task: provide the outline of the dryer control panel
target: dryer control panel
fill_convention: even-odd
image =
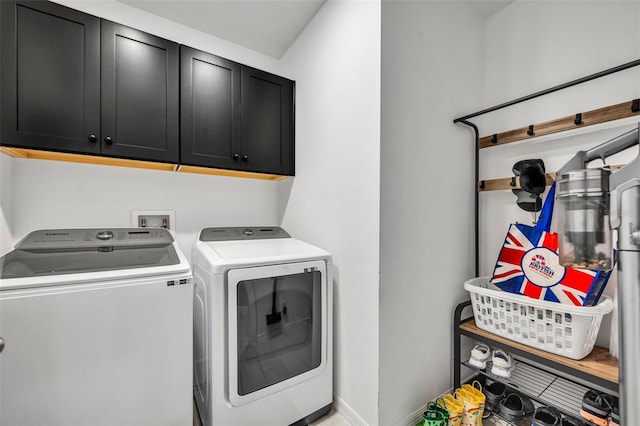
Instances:
[[[244,240],[266,239],[283,238],[290,238],[290,235],[283,229],[279,227],[230,227],[226,228],[206,228],[201,231],[200,237],[200,241],[206,242],[219,241]]]

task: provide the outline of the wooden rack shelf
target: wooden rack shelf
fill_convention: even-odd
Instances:
[[[502,178],[486,180],[479,180],[477,189],[482,192],[487,191],[501,190],[520,189],[520,182],[519,177],[515,176],[510,178]],[[550,172],[545,174],[546,186],[550,186],[555,180],[556,176],[556,172]],[[623,167],[626,165],[609,165],[609,169],[618,169]]]
[[[477,327],[474,320],[470,319],[460,325],[460,328],[470,334],[484,337],[491,340],[497,341],[536,356],[543,357],[548,360],[565,366],[571,369],[578,370],[589,375],[600,378],[612,384],[617,384],[619,380],[619,369],[618,360],[610,355],[608,350],[599,346],[595,346],[590,354],[581,360],[575,360],[527,346],[522,344],[488,332]]]
[[[479,149],[487,148],[542,136],[566,131],[582,127],[613,121],[638,115],[640,115],[640,99],[634,100],[581,113],[536,124],[495,134],[489,136],[479,137],[478,144]]]

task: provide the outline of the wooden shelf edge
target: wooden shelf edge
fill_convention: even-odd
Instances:
[[[179,165],[176,171],[180,172],[189,173],[205,174],[212,175],[234,177],[249,178],[256,179],[277,181],[286,179],[292,176],[290,176],[269,174],[221,169],[202,167],[197,166]]]
[[[258,173],[182,165],[166,163],[116,158],[89,155],[58,152],[0,146],[0,152],[14,158],[47,160],[99,165],[139,168],[153,170],[202,174],[210,175],[257,179],[275,181],[286,179],[292,177],[290,176]]]
[[[6,147],[2,145],[0,152],[15,158],[46,160],[69,162],[87,164],[139,168],[166,171],[175,171],[178,166],[174,164],[136,160],[106,157],[80,154],[58,152],[21,148]]]
[[[510,130],[479,138],[478,145],[479,149],[487,148],[497,146],[561,132],[630,117],[640,115],[640,108],[635,107],[640,101],[636,99],[634,100],[581,113],[574,115],[535,124],[525,127]]]
[[[470,319],[459,326],[461,330],[484,337],[535,355],[541,357],[548,359],[553,362],[572,368],[613,383],[619,383],[619,364],[617,359],[610,355],[609,350],[596,345],[588,356],[580,360],[575,360],[538,349],[506,338],[486,331],[477,327],[474,319]]]
[[[487,191],[502,190],[521,189],[519,177],[515,176],[510,178],[504,178],[481,180],[477,183],[478,191],[482,192]],[[556,178],[556,172],[550,172],[545,174],[546,186],[552,185]],[[613,165],[607,166],[611,169],[618,169],[624,167],[625,163],[618,165]]]

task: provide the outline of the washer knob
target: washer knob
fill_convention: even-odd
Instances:
[[[96,238],[100,240],[108,240],[113,238],[114,237],[114,233],[112,231],[104,230],[106,231],[101,231],[96,234]]]
[[[252,233],[254,233],[252,229],[247,228],[243,230],[243,234],[247,236],[250,236],[254,234]]]

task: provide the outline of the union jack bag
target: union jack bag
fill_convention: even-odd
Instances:
[[[522,224],[514,224],[510,225],[490,282],[507,292],[522,294],[532,298],[578,306],[592,306],[597,304],[610,276],[610,271],[598,271],[560,266],[558,252],[558,234],[550,232],[555,190],[555,182],[551,187],[543,205],[540,218],[535,227]]]

